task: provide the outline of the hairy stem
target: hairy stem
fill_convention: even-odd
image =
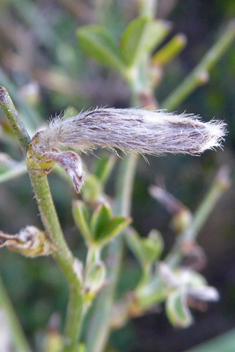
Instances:
[[[235,37],[235,19],[228,24],[228,25],[221,37],[207,53],[201,61],[195,68],[184,80],[172,93],[166,100],[161,103],[161,108],[164,109],[172,110],[179,106],[181,102],[187,98],[197,87],[203,84],[207,83],[208,77],[208,72],[216,63],[229,47],[233,41]]]
[[[64,238],[59,222],[51,195],[47,177],[35,174],[29,167],[28,170],[29,174],[35,194],[40,212],[41,218],[47,234],[57,247],[57,249],[53,254],[54,259],[66,277],[69,288],[69,302],[67,312],[65,330],[65,352],[75,352],[77,346],[83,312],[83,296],[81,292],[81,284],[76,269],[76,263],[72,254]],[[26,155],[30,142],[30,138],[21,121],[10,97],[5,88],[1,87],[0,90],[0,105],[7,117],[19,142],[24,155]]]
[[[25,156],[26,156],[29,144],[31,140],[31,139],[22,122],[9,95],[7,91],[4,87],[0,87],[0,105],[3,111],[7,117],[9,122],[10,123],[16,137],[19,142],[21,148],[24,155]]]
[[[34,132],[36,128],[38,128],[39,125],[41,121],[40,117],[36,110],[25,102],[24,99],[19,96],[17,87],[11,82],[4,72],[0,66],[0,82],[5,86],[6,86],[11,96],[19,108],[23,115],[22,116],[22,120],[27,128],[27,129],[32,131]]]
[[[76,351],[77,341],[80,331],[83,312],[83,295],[81,292],[81,284],[78,276],[77,275],[74,258],[64,238],[58,219],[50,191],[48,181],[46,176],[37,176],[29,169],[29,173],[34,190],[43,224],[47,233],[58,249],[53,254],[54,259],[66,277],[69,288],[69,302],[67,310],[65,329],[65,352],[71,352]]]

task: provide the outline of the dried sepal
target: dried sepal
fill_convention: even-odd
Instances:
[[[17,252],[25,256],[30,257],[35,257],[43,255],[49,255],[58,248],[50,240],[46,235],[44,231],[42,231],[37,228],[33,226],[28,226],[21,230],[18,234],[14,235],[9,235],[2,232],[0,234],[0,247],[7,246],[9,250]]]
[[[56,149],[51,152],[44,153],[44,156],[50,160],[56,162],[65,170],[72,181],[77,193],[79,193],[83,184],[84,180],[83,179],[83,171],[81,159],[79,157],[75,152],[69,151],[61,151],[57,149]]]
[[[77,193],[79,193],[83,182],[83,172],[82,163],[80,158],[75,152],[71,151],[62,151],[56,148],[49,148],[45,145],[40,143],[40,136],[42,132],[39,132],[32,138],[27,155],[27,163],[28,167],[33,171],[38,174],[44,175],[49,173],[52,169],[55,163],[58,163],[67,173],[73,183]]]

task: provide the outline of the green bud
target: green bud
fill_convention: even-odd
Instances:
[[[87,301],[91,300],[102,287],[105,281],[106,271],[105,264],[101,261],[99,261],[95,263],[92,263],[88,269],[88,270],[85,277],[85,297]]]
[[[81,190],[82,196],[84,200],[85,201],[89,203],[94,204],[98,202],[102,194],[102,185],[99,179],[94,175],[88,175],[90,176],[86,176],[85,183],[82,188]]]
[[[192,221],[192,214],[186,207],[182,207],[182,209],[177,213],[173,216],[172,221],[172,225],[174,230],[178,233],[182,233],[185,229],[189,227]]]

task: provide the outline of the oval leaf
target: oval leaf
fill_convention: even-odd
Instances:
[[[116,160],[116,156],[115,155],[105,156],[105,155],[96,160],[95,166],[94,173],[97,178],[103,183],[107,180],[114,166],[115,160]]]
[[[107,204],[102,204],[100,205],[99,205],[93,214],[91,220],[91,229],[93,234],[93,238],[96,242],[96,239],[99,239],[104,229],[107,225],[109,222],[111,218],[111,209],[109,205]]]
[[[82,49],[85,52],[91,57],[102,65],[107,66],[113,67],[121,73],[125,70],[125,65],[123,61],[118,47],[109,33],[106,29],[100,26],[92,25],[88,25],[82,27],[77,30],[77,34],[79,45]]]
[[[142,251],[143,263],[144,265],[153,264],[160,256],[163,250],[164,244],[163,245],[163,240],[160,233],[156,230],[152,230],[149,234],[147,238],[144,238],[141,240],[143,249]]]
[[[126,218],[122,216],[117,216],[110,220],[109,222],[106,226],[103,231],[97,239],[97,241],[100,245],[104,245],[115,237],[127,227],[130,223],[132,219],[130,218]]]
[[[126,63],[129,67],[137,65],[141,60],[144,56],[150,54],[161,42],[163,40],[170,30],[169,23],[165,21],[151,21],[148,16],[143,16],[145,17],[140,17],[131,22],[124,32],[122,36],[120,45],[123,58]]]
[[[152,230],[149,234],[147,238],[141,238],[138,234],[133,228],[128,234],[126,237],[127,239],[128,244],[130,248],[139,261],[142,266],[145,267],[146,265],[153,264],[160,256],[162,252],[163,248],[163,241],[160,233],[156,230]]]
[[[129,247],[141,264],[143,263],[143,256],[141,239],[138,233],[132,227],[128,232],[126,237],[127,243]]]
[[[77,227],[87,243],[89,243],[92,239],[92,233],[89,227],[88,222],[88,214],[87,209],[85,205],[82,201],[74,201],[72,211],[74,220]]]
[[[122,36],[120,46],[122,55],[127,65],[131,66],[136,62],[139,57],[141,52],[142,52],[142,41],[145,36],[145,33],[147,29],[147,26],[149,22],[149,17],[147,16],[145,17],[140,17],[132,21],[128,26],[124,32]]]

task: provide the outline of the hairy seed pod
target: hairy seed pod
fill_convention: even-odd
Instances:
[[[164,111],[152,111],[141,109],[126,109],[98,108],[91,111],[83,112],[76,116],[63,119],[57,117],[50,122],[49,128],[36,134],[31,143],[34,147],[36,154],[44,155],[49,160],[53,160],[59,163],[68,173],[73,180],[77,177],[77,170],[74,177],[74,164],[81,163],[78,157],[76,158],[73,152],[61,152],[58,148],[69,147],[82,152],[88,152],[98,147],[105,147],[111,149],[117,148],[125,152],[128,151],[152,155],[161,155],[166,153],[198,155],[208,149],[212,149],[216,147],[220,147],[226,132],[224,123],[220,121],[215,120],[205,123],[200,120],[200,118],[185,114],[177,115],[168,113]],[[80,181],[78,181],[81,185],[81,167],[78,167],[80,174]],[[71,162],[69,162],[70,154],[71,153]]]

